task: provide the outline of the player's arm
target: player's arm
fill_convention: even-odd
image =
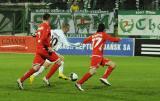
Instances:
[[[85,38],[83,42],[85,44],[93,42],[92,41],[92,36],[88,36],[90,37]]]
[[[80,46],[80,43],[72,43],[68,41],[67,37],[63,34],[60,35],[62,35],[61,38],[62,41],[60,42],[64,42],[62,44],[66,46],[74,46],[75,47]]]
[[[104,36],[105,39],[110,41],[111,42],[119,42],[120,40],[120,38],[116,37],[112,37],[112,36],[105,33]]]

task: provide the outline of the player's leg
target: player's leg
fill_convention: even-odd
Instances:
[[[107,79],[111,74],[114,69],[115,69],[116,65],[114,62],[108,59],[103,59],[102,64],[102,66],[108,66],[108,67],[105,71],[104,75],[102,77],[101,79],[100,77],[100,81],[105,84],[110,86],[112,84],[109,83]]]
[[[37,70],[40,66],[41,65],[36,65],[34,66],[28,71],[20,78],[17,80],[18,86],[21,90],[25,89],[23,87],[23,82],[28,78],[35,72],[37,71]]]
[[[58,55],[57,55],[54,51],[51,55],[49,60],[52,62],[55,62],[48,73],[47,74],[43,79],[44,82],[49,86],[50,86],[49,80],[51,77],[56,71],[60,66],[61,64],[61,60]]]
[[[37,72],[36,72],[32,75],[35,77],[42,73],[43,72],[45,68],[49,68],[52,63],[51,61],[50,63],[50,61],[46,59],[44,63]]]
[[[49,80],[53,74],[54,74],[61,64],[61,60],[59,58],[53,65],[50,70],[47,74],[43,79],[44,82],[49,86],[50,86]]]
[[[105,72],[103,76],[103,78],[107,79],[115,68],[116,68],[116,64],[112,61],[110,61],[106,64],[108,67]]]
[[[32,84],[34,80],[35,77],[39,75],[43,72],[45,68],[48,68],[51,64],[51,62],[50,61],[46,59],[44,63],[37,72],[36,72],[32,75],[30,77],[30,84]]]
[[[59,74],[63,74],[64,70],[64,57],[62,55],[58,54],[58,55],[62,61],[61,64],[61,66],[59,68]]]
[[[37,65],[35,65],[28,71],[20,78],[17,80],[18,86],[21,90],[25,89],[23,87],[23,82],[28,78],[35,72],[37,71],[40,66],[38,63]]]
[[[44,63],[43,57],[42,59],[41,56],[37,54],[35,55],[37,56],[35,56],[32,68],[28,71],[20,78],[17,80],[18,85],[20,89],[23,89],[23,82],[28,78],[40,68],[40,65]]]
[[[97,67],[91,67],[87,73],[78,81],[77,82],[75,85],[80,91],[84,91],[82,87],[80,86],[85,82],[96,73],[96,71]]]
[[[64,72],[64,61],[61,61],[61,66],[59,68],[59,75],[63,74]]]
[[[69,78],[68,77],[64,75],[64,57],[61,55],[59,55],[59,56],[61,60],[61,66],[59,68],[59,72],[58,77],[63,79],[68,80]]]
[[[81,86],[84,82],[88,80],[91,76],[95,74],[97,69],[98,68],[100,63],[102,59],[98,57],[92,57],[91,62],[91,66],[88,72],[78,81],[77,82],[75,86],[81,91],[84,91]]]

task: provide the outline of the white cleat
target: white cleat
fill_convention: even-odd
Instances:
[[[81,84],[76,83],[75,85],[78,90],[83,91],[85,90],[81,87]]]
[[[51,86],[49,80],[46,79],[46,77],[43,78],[44,83],[48,86]]]
[[[17,82],[19,89],[21,90],[25,89],[23,87],[23,83],[19,80],[21,79],[18,79]]]
[[[109,80],[102,78],[101,78],[100,77],[100,81],[104,84],[110,86],[112,85],[107,81]]]

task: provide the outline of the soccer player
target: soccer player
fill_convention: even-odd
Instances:
[[[116,64],[114,62],[107,58],[104,58],[103,55],[104,46],[107,40],[108,41],[115,42],[119,42],[120,40],[120,38],[113,37],[109,35],[105,32],[104,33],[105,27],[105,25],[101,23],[100,25],[99,23],[98,29],[96,33],[90,36],[83,41],[84,44],[89,43],[93,44],[92,45],[92,47],[93,51],[92,49],[91,65],[89,70],[80,80],[76,82],[75,86],[81,91],[85,91],[84,90],[81,86],[84,82],[88,80],[91,76],[95,74],[97,69],[100,67],[98,66],[108,66],[108,67],[105,72],[103,76],[100,79],[100,81],[106,85],[111,85],[108,81],[107,79],[108,77],[116,66]]]
[[[23,87],[23,82],[39,69],[42,64],[43,64],[46,59],[50,60],[51,62],[55,62],[48,74],[43,78],[44,82],[47,84],[49,84],[49,79],[59,67],[61,64],[61,60],[57,54],[52,50],[50,42],[51,38],[50,40],[50,30],[51,32],[50,25],[50,14],[44,14],[42,19],[43,23],[41,23],[38,27],[38,29],[36,33],[36,51],[34,59],[32,68],[27,72],[20,78],[17,80],[18,86],[21,90],[25,89]]]
[[[67,33],[69,31],[70,27],[68,23],[63,23],[62,25],[62,29],[59,29],[51,30],[51,39],[52,49],[56,51],[58,51],[62,46],[63,45],[68,47],[69,46],[74,46],[72,47],[80,46],[80,43],[72,43],[68,42],[67,37],[66,39],[65,33]],[[49,67],[52,63],[52,62],[47,59],[46,59],[45,63],[44,63],[42,67],[41,65],[41,68],[30,77],[30,83],[32,84],[33,81],[35,77],[42,73],[45,68]],[[58,54],[60,57],[62,61],[61,62],[61,66],[59,68],[59,73],[58,77],[63,79],[68,80],[69,78],[63,74],[64,66],[64,57],[62,55]]]

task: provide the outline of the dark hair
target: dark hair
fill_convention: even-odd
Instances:
[[[43,20],[48,20],[50,18],[50,14],[47,13],[43,15]]]
[[[98,28],[97,32],[103,32],[105,29],[105,25],[102,23],[101,22],[98,26]]]
[[[63,23],[62,24],[62,28],[66,27],[70,27],[71,26],[67,23],[65,22]]]

